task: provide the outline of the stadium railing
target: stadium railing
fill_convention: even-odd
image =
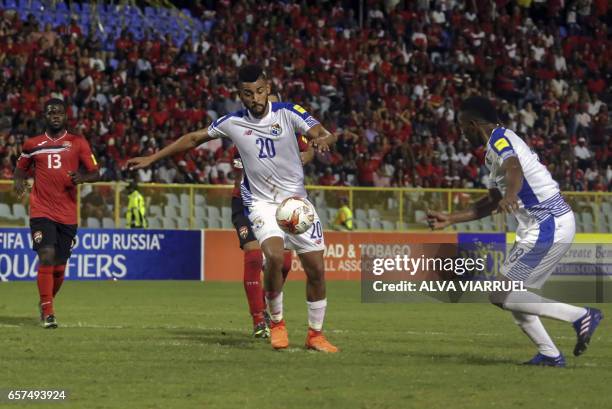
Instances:
[[[325,227],[331,229],[342,198],[347,198],[353,213],[355,230],[384,231],[426,231],[425,215],[427,209],[450,211],[466,208],[474,201],[487,194],[487,190],[467,189],[338,187],[333,186],[307,186],[308,193]],[[174,229],[232,229],[231,218],[231,196],[232,186],[224,185],[177,184],[151,184],[139,184],[139,191],[146,197],[149,228]],[[127,203],[127,184],[123,182],[103,182],[78,186],[78,207],[80,226],[99,228],[124,228]],[[578,232],[591,233],[612,233],[612,192],[563,192],[564,196],[575,212]],[[13,192],[11,180],[0,181],[0,227],[16,227],[28,225],[27,199],[19,200]],[[454,226],[448,230],[467,232],[492,232],[513,231],[516,226],[516,220],[503,214],[498,214],[487,218]]]

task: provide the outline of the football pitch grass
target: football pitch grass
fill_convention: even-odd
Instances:
[[[612,304],[600,305],[607,317],[599,328],[586,355],[576,359],[571,355],[576,335],[569,324],[544,321],[568,360],[567,369],[523,367],[518,364],[534,355],[534,348],[513,322],[510,314],[486,304],[361,304],[359,282],[328,282],[329,303],[326,324],[328,338],[343,350],[340,354],[328,355],[305,351],[306,313],[303,282],[289,282],[285,291],[285,313],[291,344],[289,350],[274,352],[267,341],[252,338],[242,283],[161,282],[67,282],[55,304],[60,329],[43,331],[36,318],[36,283],[0,283],[0,389],[66,389],[70,395],[65,403],[0,403],[0,407],[31,408],[256,408],[356,408],[360,409],[389,408],[500,409],[511,408],[611,408],[610,382],[612,378]]]

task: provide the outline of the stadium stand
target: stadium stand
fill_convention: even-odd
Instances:
[[[455,125],[457,107],[463,97],[477,93],[494,98],[504,124],[518,131],[546,164],[564,191],[610,191],[612,187],[611,126],[609,113],[612,46],[608,27],[612,19],[607,1],[517,2],[505,0],[449,1],[367,1],[363,22],[348,2],[332,1],[322,3],[256,2],[195,2],[187,9],[54,1],[0,0],[0,57],[3,69],[0,86],[0,178],[10,179],[25,137],[40,132],[41,103],[49,96],[63,97],[69,105],[70,127],[88,138],[100,162],[104,181],[127,177],[124,164],[128,157],[152,152],[191,129],[201,128],[220,116],[241,107],[232,81],[238,68],[248,60],[265,64],[284,99],[300,102],[340,136],[334,151],[318,156],[305,170],[307,184],[412,187],[486,187],[487,177],[482,150],[469,147]],[[231,184],[230,160],[226,142],[217,142],[158,165],[151,172],[139,171],[140,182]],[[151,225],[174,226],[187,216],[189,195],[167,194],[167,202],[151,207]],[[206,196],[195,195],[196,219],[200,226],[221,227],[228,222],[224,204],[208,203]],[[397,222],[384,211],[399,206],[391,201],[388,206],[355,208],[356,226],[373,228]],[[578,208],[583,231],[591,230],[596,219],[610,230],[610,208],[584,210],[581,203]],[[108,209],[85,220],[102,225],[110,215]],[[0,208],[10,218],[23,218],[22,210]],[[318,207],[335,206],[322,195],[314,199]],[[495,225],[487,220],[476,228],[485,229]],[[330,224],[335,216],[328,213],[321,217]],[[283,19],[291,29],[272,23]],[[416,199],[412,211],[423,212]],[[209,219],[201,223],[202,210]],[[420,221],[409,220],[408,227]]]

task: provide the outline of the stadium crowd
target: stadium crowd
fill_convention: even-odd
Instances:
[[[300,103],[340,136],[332,153],[320,154],[305,170],[308,184],[419,187],[483,187],[487,181],[483,148],[473,147],[457,132],[456,112],[462,98],[477,93],[494,99],[503,123],[523,136],[549,168],[563,190],[608,191],[612,188],[611,124],[607,104],[611,102],[612,43],[608,28],[611,18],[607,0],[510,0],[367,1],[362,26],[357,11],[341,1],[313,2],[261,2],[240,0],[211,3],[193,2],[190,13],[205,22],[206,29],[181,44],[170,36],[160,37],[151,32],[138,39],[127,25],[117,38],[103,38],[96,29],[84,30],[76,16],[66,25],[42,27],[34,16],[20,16],[12,9],[0,12],[0,178],[10,179],[24,138],[40,131],[42,102],[51,96],[63,97],[69,106],[70,127],[88,138],[100,163],[105,181],[127,176],[124,164],[129,157],[151,153],[188,131],[204,127],[223,114],[242,108],[233,82],[238,68],[247,61],[263,63],[283,99]],[[139,182],[231,183],[231,159],[227,142],[215,141],[183,156],[159,164],[153,170],[139,171]]]

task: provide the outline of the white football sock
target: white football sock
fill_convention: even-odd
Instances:
[[[268,310],[270,314],[271,320],[275,323],[282,321],[283,317],[283,292],[275,293],[266,292],[266,303],[268,307]]]
[[[311,302],[307,301],[308,311],[308,323],[310,328],[316,331],[321,331],[323,326],[324,319],[327,303],[326,298],[321,300]]]
[[[503,308],[510,311],[536,315],[542,317],[546,317],[572,323],[582,317],[588,311],[584,308],[575,306],[568,304],[558,302],[544,298],[532,292],[514,291],[505,296],[502,304]]]
[[[532,341],[537,347],[539,352],[543,355],[550,357],[556,357],[560,355],[560,352],[555,345],[545,329],[539,317],[533,315],[525,314],[518,312],[512,312],[515,321],[523,331]]]

